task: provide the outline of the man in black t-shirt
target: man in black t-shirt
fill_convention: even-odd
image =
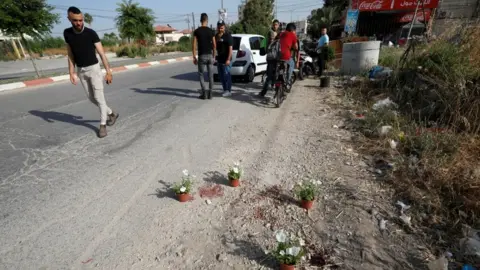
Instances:
[[[64,38],[67,44],[68,56],[68,64],[71,84],[77,85],[77,78],[79,78],[81,83],[84,88],[88,98],[92,103],[99,107],[100,111],[100,127],[98,133],[99,138],[107,136],[106,125],[110,126],[114,125],[120,114],[114,112],[107,106],[104,95],[103,75],[96,54],[97,51],[101,58],[106,71],[106,75],[105,80],[107,84],[112,84],[112,74],[105,54],[100,39],[95,31],[84,26],[84,20],[83,15],[79,9],[71,6],[68,10],[68,18],[73,26],[64,30]],[[76,65],[78,74],[74,71]]]
[[[219,77],[220,81],[221,81],[224,93],[223,94],[224,97],[231,96],[232,79],[230,71],[231,67],[231,62],[233,47],[233,39],[230,34],[225,32],[225,24],[222,20],[217,23],[216,45],[217,51],[217,65]]]
[[[193,63],[198,66],[198,70],[202,94],[201,92],[200,99],[212,99],[213,81],[213,65],[215,57],[216,44],[215,39],[214,33],[212,29],[208,27],[208,15],[205,13],[201,13],[201,26],[194,31],[194,38],[192,43]],[[204,78],[205,67],[206,65],[209,77],[209,89],[206,93]],[[197,43],[198,45],[198,60],[196,56],[197,48]]]

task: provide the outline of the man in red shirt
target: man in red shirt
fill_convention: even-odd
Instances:
[[[296,64],[293,59],[292,51],[299,51],[295,30],[296,32],[296,27],[294,23],[289,23],[286,27],[286,31],[282,32],[280,36],[281,58],[281,60],[288,62],[289,66],[289,70],[287,78],[287,82],[290,82],[291,77],[296,65],[298,69],[299,58]]]

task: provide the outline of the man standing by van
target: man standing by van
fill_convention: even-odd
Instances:
[[[103,75],[96,55],[96,51],[100,56],[106,71],[106,75],[105,80],[107,84],[112,84],[112,75],[108,61],[97,33],[93,30],[84,26],[84,20],[83,15],[79,9],[71,6],[68,10],[68,18],[73,26],[64,30],[64,38],[67,44],[68,56],[68,64],[71,84],[77,85],[77,75],[87,95],[88,99],[100,109],[100,127],[98,133],[99,138],[107,136],[106,126],[113,126],[120,115],[112,111],[107,105],[104,95]],[[78,74],[74,72],[76,65]]]
[[[194,31],[194,39],[192,43],[193,63],[198,66],[198,70],[201,88],[201,92],[200,99],[212,99],[212,92],[214,83],[213,80],[213,62],[214,64],[216,46],[215,37],[214,33],[212,29],[208,27],[208,15],[205,13],[201,13],[201,26]],[[209,79],[209,88],[208,93],[205,88],[204,77],[205,65],[207,68]],[[197,49],[198,45],[198,60],[196,56]]]

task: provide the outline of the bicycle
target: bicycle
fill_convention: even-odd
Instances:
[[[275,80],[274,85],[275,93],[274,98],[276,105],[278,109],[286,98],[285,90],[288,88],[288,84],[286,81],[287,74],[288,70],[288,63],[285,61],[279,61],[276,66],[275,73]]]

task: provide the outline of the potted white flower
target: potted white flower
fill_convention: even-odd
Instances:
[[[301,200],[301,204],[302,208],[307,209],[307,210],[312,208],[313,207],[313,203],[316,197],[318,197],[319,190],[319,186],[322,182],[318,180],[312,180],[305,180],[304,181],[299,183],[295,186],[294,191],[297,197]]]
[[[191,198],[190,193],[192,188],[194,176],[190,175],[188,171],[189,170],[183,170],[183,174],[181,182],[176,184],[173,186],[173,190],[175,193],[177,197],[180,202],[187,202]]]
[[[228,178],[232,187],[238,187],[240,184],[240,179],[243,173],[239,163],[237,161],[230,169],[228,173]]]
[[[283,230],[276,232],[277,247],[272,253],[273,255],[280,264],[280,270],[294,270],[296,265],[302,260],[304,259],[305,251],[303,247],[305,244],[304,240],[294,237],[289,237]]]

